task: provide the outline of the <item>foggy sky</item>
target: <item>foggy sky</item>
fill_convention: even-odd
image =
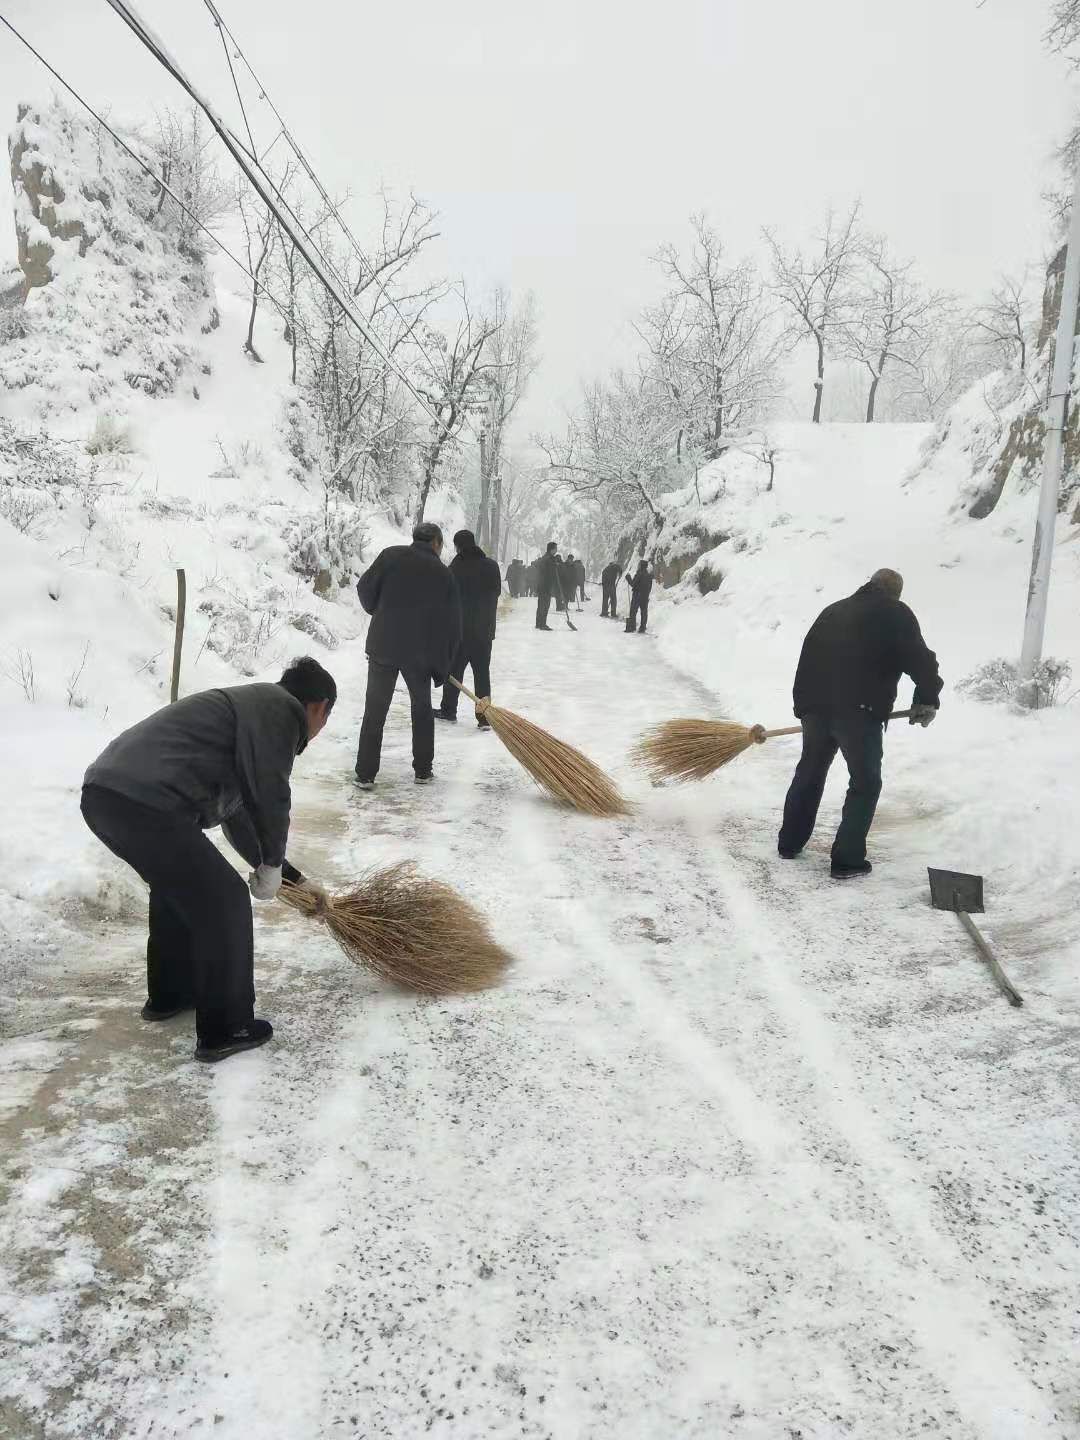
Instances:
[[[556,423],[579,381],[629,353],[628,322],[656,284],[648,257],[663,240],[684,238],[688,214],[704,209],[736,254],[753,247],[763,223],[796,237],[811,227],[829,202],[842,206],[862,194],[867,222],[920,262],[932,284],[973,293],[1045,252],[1048,215],[1039,195],[1053,176],[1049,153],[1067,125],[1076,90],[1062,62],[1046,55],[1041,43],[1046,7],[1041,0],[829,0],[545,0],[544,4],[488,0],[453,7],[440,0],[391,5],[372,0],[221,0],[220,9],[329,188],[367,195],[381,183],[416,191],[442,213],[439,263],[481,288],[500,282],[538,296],[543,359],[520,430]],[[127,121],[183,100],[175,86],[102,0],[5,0],[4,11],[90,99]],[[201,0],[142,0],[142,12],[238,126],[239,118],[217,33]],[[9,127],[17,98],[47,96],[52,82],[0,30],[0,124]],[[258,135],[273,138],[271,118],[257,106]]]

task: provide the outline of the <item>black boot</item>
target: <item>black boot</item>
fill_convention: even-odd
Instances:
[[[210,1032],[199,1037],[195,1051],[195,1058],[201,1062],[214,1063],[234,1054],[261,1046],[273,1037],[273,1028],[270,1022],[260,1019],[252,1019],[222,1032]]]
[[[868,861],[864,861],[859,864],[851,865],[833,863],[831,867],[831,878],[839,880],[843,880],[862,877],[868,875],[872,872],[872,864]]]
[[[146,1021],[154,1022],[165,1021],[190,1009],[194,1008],[191,1002],[172,1007],[160,1008],[153,1006],[148,999],[141,1008],[141,1017]]]

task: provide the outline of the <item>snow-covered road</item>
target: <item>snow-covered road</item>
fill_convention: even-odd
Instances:
[[[363,686],[363,656],[343,654],[337,675],[344,695],[330,730],[297,765],[293,859],[332,884],[371,864],[412,857],[481,904],[519,963],[501,992],[423,1003],[352,971],[323,934],[278,906],[258,908],[259,1009],[278,1027],[273,1045],[205,1072],[191,1062],[190,1018],[152,1029],[138,1022],[140,932],[102,929],[98,955],[73,960],[68,1023],[0,1046],[0,1066],[21,1073],[26,1100],[0,1119],[8,1184],[0,1228],[0,1436],[327,1440],[331,1437],[550,1437],[554,1440],[942,1435],[950,1440],[1080,1436],[1080,1187],[1075,1156],[1080,1027],[1066,1025],[1033,995],[1019,1014],[1002,1002],[946,917],[931,912],[909,876],[888,881],[889,837],[918,823],[884,802],[874,880],[841,889],[826,878],[827,825],[798,865],[775,859],[774,825],[793,754],[777,744],[742,759],[743,772],[690,790],[651,790],[627,769],[626,752],[644,725],[671,714],[718,712],[719,702],[663,662],[656,642],[599,619],[594,597],[572,633],[535,634],[525,600],[502,619],[494,666],[495,698],[585,749],[641,802],[634,818],[602,823],[553,808],[471,717],[437,736],[437,787],[412,786],[405,698],[396,701],[378,791],[362,796],[349,782]]]

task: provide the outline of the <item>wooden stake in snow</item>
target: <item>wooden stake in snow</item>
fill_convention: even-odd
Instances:
[[[177,600],[173,659],[170,698],[170,703],[174,703],[178,700],[182,647],[185,621],[186,599],[186,575],[184,569],[180,568],[176,570],[177,582]]]

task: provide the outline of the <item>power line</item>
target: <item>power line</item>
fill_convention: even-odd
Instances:
[[[434,363],[418,337],[412,334],[415,322],[410,322],[381,282],[375,267],[362,248],[352,230],[320,180],[308,158],[247,58],[244,51],[224,19],[214,0],[203,0],[225,44],[226,38],[234,47],[238,57],[259,91],[259,98],[268,105],[276,120],[284,137],[328,210],[335,218],[358,258],[367,269],[380,294],[387,300],[409,332],[409,337],[419,350],[432,372],[437,371]],[[231,59],[226,48],[230,71],[244,118],[247,125],[247,116]]]
[[[273,214],[329,294],[360,333],[402,382],[421,408],[442,429],[442,422],[383,345],[368,328],[345,294],[340,281],[319,251],[312,237],[262,170],[258,163],[171,57],[163,45],[141,19],[126,0],[107,0],[107,2],[203,112],[225,146],[261,200]]]

